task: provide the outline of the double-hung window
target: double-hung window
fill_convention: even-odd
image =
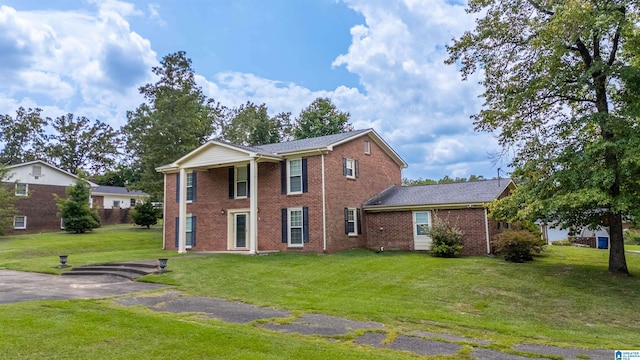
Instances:
[[[353,159],[349,158],[343,158],[343,175],[348,178],[353,179],[355,179],[359,177],[359,164],[358,160]]]
[[[15,196],[27,196],[28,194],[28,184],[22,183],[16,183],[15,186]]]
[[[293,247],[298,246],[303,246],[304,241],[303,222],[303,212],[302,208],[289,208],[288,211],[288,235],[289,243],[288,245]]]
[[[302,159],[292,159],[287,162],[288,168],[288,194],[297,193],[303,193],[302,180]]]
[[[130,200],[130,207],[135,207],[136,205],[136,199],[132,198]]]
[[[248,194],[248,170],[247,166],[243,166],[239,167],[235,167],[235,187],[236,189],[235,194],[235,198],[246,198]]]
[[[27,219],[27,217],[25,216],[14,216],[13,227],[15,229],[26,229]]]
[[[194,174],[195,173],[191,172],[186,174],[186,199],[188,202],[193,201],[194,197]]]
[[[354,169],[354,160],[352,159],[346,159],[346,176],[350,178],[355,178]]]
[[[356,236],[362,233],[361,227],[360,210],[357,208],[344,208],[344,212],[345,234],[352,236]]]

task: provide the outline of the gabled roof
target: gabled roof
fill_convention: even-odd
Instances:
[[[92,189],[92,195],[101,194],[125,195],[130,196],[128,195],[135,196],[149,196],[148,194],[139,190],[129,190],[125,187],[109,186],[98,186]]]
[[[247,160],[252,157],[258,157],[275,161],[283,160],[287,156],[319,151],[332,151],[334,147],[359,137],[367,134],[402,168],[406,168],[408,164],[372,129],[363,129],[342,133],[278,143],[255,146],[248,146],[233,144],[228,142],[217,140],[212,140],[204,144],[171,164],[166,165],[156,168],[156,171],[163,172],[174,172],[184,163],[202,154],[216,146],[222,148],[244,154]]]
[[[71,173],[67,171],[61,169],[44,161],[40,160],[36,160],[28,162],[22,163],[7,166],[7,169],[19,168],[21,167],[33,165],[39,165],[48,167],[54,170],[63,174],[75,178],[73,179],[78,179],[78,176]],[[90,186],[93,187],[99,186],[91,181],[87,181]]]
[[[431,207],[435,208],[450,207],[448,208],[461,207],[480,206],[496,199],[509,187],[513,188],[516,186],[511,179],[493,179],[487,180],[416,186],[394,186],[389,188],[364,204],[365,210],[414,208],[419,207]]]

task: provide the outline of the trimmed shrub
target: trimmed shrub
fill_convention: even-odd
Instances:
[[[531,232],[524,230],[506,230],[493,237],[492,243],[496,254],[504,256],[506,261],[516,262],[520,263],[521,262],[533,260],[533,253],[541,253],[544,249],[545,241]]]
[[[150,225],[156,225],[158,221],[157,211],[151,202],[146,202],[136,206],[132,211],[131,214],[133,221],[136,225],[145,226],[150,229]]]
[[[551,242],[551,245],[556,246],[573,246],[574,244],[573,242],[568,239],[563,239],[565,240],[555,241]]]
[[[463,233],[461,230],[450,226],[448,222],[447,222],[436,217],[431,227],[427,229],[427,233],[432,239],[430,251],[433,256],[450,258],[458,256],[463,246],[461,245]]]

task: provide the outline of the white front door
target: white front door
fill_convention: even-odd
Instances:
[[[425,228],[429,228],[431,225],[431,211],[414,211],[412,215],[413,222],[414,250],[430,250],[432,239],[431,237],[427,235],[427,232]]]

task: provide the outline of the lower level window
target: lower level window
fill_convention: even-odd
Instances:
[[[25,216],[14,216],[14,220],[13,225],[14,229],[26,229],[27,219],[27,217]]]
[[[191,248],[194,244],[193,238],[194,240],[194,225],[193,217],[191,216],[187,216],[186,221],[186,246]]]
[[[289,223],[289,237],[289,246],[302,246],[304,241],[303,232],[303,213],[301,208],[292,208],[288,209],[289,213],[288,215]]]

